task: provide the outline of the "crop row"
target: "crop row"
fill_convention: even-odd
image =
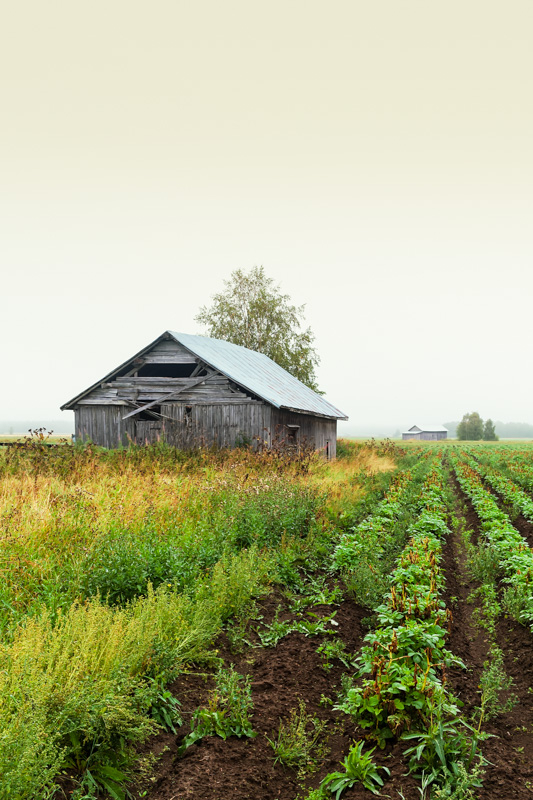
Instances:
[[[499,571],[503,576],[503,582],[508,586],[508,599],[512,597],[519,620],[533,628],[533,553],[526,542],[513,525],[510,518],[498,505],[491,493],[484,487],[479,473],[454,453],[450,457],[458,481],[463,491],[470,500],[481,522],[481,531],[487,543],[495,554],[498,562]]]
[[[526,492],[533,493],[533,467],[531,463],[531,449],[517,449],[504,445],[490,450],[486,449],[476,448],[475,453],[477,459],[485,465],[491,466],[498,471],[502,472],[522,487]]]
[[[346,582],[362,604],[372,607],[379,603],[387,585],[383,581],[388,575],[396,557],[404,544],[406,529],[419,507],[419,488],[428,470],[429,464],[427,457],[423,457],[414,468],[405,470],[399,473],[391,484],[386,496],[369,516],[342,536],[335,550],[334,557],[334,566],[342,572]]]
[[[497,492],[502,496],[503,500],[517,512],[521,513],[528,520],[533,521],[533,499],[524,491],[511,480],[504,476],[499,469],[479,462],[475,458],[471,457],[466,459],[469,466],[475,471]]]
[[[378,627],[368,634],[358,662],[355,684],[348,690],[340,708],[354,716],[359,726],[367,730],[367,736],[383,748],[389,740],[401,737],[415,743],[407,752],[411,756],[410,769],[422,771],[426,786],[433,782],[443,785],[452,781],[458,770],[471,762],[475,748],[471,729],[460,717],[459,709],[447,688],[446,671],[450,666],[465,666],[444,646],[451,615],[442,598],[444,580],[440,564],[442,544],[449,532],[447,521],[448,512],[441,463],[434,461],[419,494],[419,515],[408,531],[409,539],[396,563],[384,601],[376,609]]]

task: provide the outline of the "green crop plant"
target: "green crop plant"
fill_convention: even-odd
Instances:
[[[301,633],[307,636],[322,635],[330,635],[334,634],[333,628],[327,627],[328,623],[334,623],[335,612],[328,616],[322,617],[312,612],[307,612],[309,619],[304,618],[294,621],[289,620],[283,621],[279,621],[279,606],[273,621],[268,625],[264,625],[256,630],[263,647],[275,647],[281,639],[293,632]]]

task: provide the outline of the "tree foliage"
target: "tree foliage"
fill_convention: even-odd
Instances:
[[[282,294],[272,279],[266,276],[263,267],[255,266],[248,272],[239,269],[233,272],[229,280],[224,281],[225,290],[213,296],[211,305],[202,307],[194,320],[206,326],[208,335],[212,337],[225,340],[265,354],[298,379],[315,391],[317,387],[315,369],[319,362],[319,357],[313,345],[314,335],[309,327],[302,328],[305,305],[298,307],[292,304],[289,296]]]
[[[469,414],[465,414],[457,427],[457,438],[460,440],[481,440],[483,437],[483,421],[478,412],[473,412]]]
[[[499,437],[496,434],[495,425],[490,418],[485,421],[483,431],[483,439],[486,441],[497,441]]]
[[[457,438],[464,441],[469,440],[477,440],[496,441],[498,437],[495,432],[495,426],[493,422],[490,418],[483,422],[478,412],[473,412],[465,415],[457,427]]]

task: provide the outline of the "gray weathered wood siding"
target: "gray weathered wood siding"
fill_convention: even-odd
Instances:
[[[163,378],[131,377],[120,377],[95,389],[88,395],[80,400],[78,405],[104,405],[127,406],[134,402],[145,403],[160,399],[164,401],[166,395],[187,385],[192,380],[188,378]],[[200,402],[208,400],[210,402],[240,402],[248,396],[236,387],[224,376],[216,376],[208,379],[205,383],[181,392],[180,399],[184,402]]]
[[[281,442],[289,438],[289,429],[286,425],[298,426],[296,440],[301,444],[308,444],[321,451],[329,458],[336,457],[336,420],[330,420],[273,408],[265,403],[249,399],[244,401],[227,403],[221,402],[170,402],[161,405],[161,419],[142,420],[131,417],[126,420],[121,419],[129,409],[116,405],[79,405],[75,410],[75,426],[76,438],[80,441],[90,440],[103,447],[114,448],[135,443],[140,445],[163,440],[172,445],[184,449],[215,446],[233,448],[239,444],[250,443],[255,450],[262,446],[270,447],[273,441]]]
[[[189,405],[185,402],[163,404],[160,411],[164,417],[163,424],[165,439],[169,444],[186,449],[197,446],[212,446],[232,448],[239,444],[250,443],[256,450],[263,443],[270,445],[270,427],[271,407],[259,401],[249,400],[243,402],[221,403],[197,403]]]
[[[255,400],[239,404],[233,403],[202,404],[170,403],[161,406],[162,420],[139,420],[134,417],[125,420],[121,419],[128,409],[118,406],[79,406],[75,411],[75,426],[76,438],[80,441],[90,440],[103,447],[114,448],[135,443],[141,445],[163,440],[172,445],[184,449],[215,446],[232,448],[240,444],[250,443],[255,450],[262,446],[271,446],[270,427],[271,407]]]
[[[91,406],[78,406],[75,410],[75,430],[76,440],[85,441],[89,439],[99,445],[108,448],[114,448],[131,444],[135,439],[135,430],[131,420],[121,421],[126,409],[117,406],[93,405]]]
[[[336,458],[337,423],[335,419],[328,419],[281,409],[272,408],[271,423],[271,435],[278,440],[288,438],[290,429],[286,426],[299,426],[297,432],[297,441],[303,444],[307,443],[315,449],[321,451],[329,458]]]
[[[143,363],[196,363],[196,359],[194,355],[184,347],[174,340],[164,340],[159,342],[148,352],[143,354],[140,360]]]

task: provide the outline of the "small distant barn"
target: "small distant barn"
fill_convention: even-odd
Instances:
[[[447,439],[448,431],[445,427],[437,425],[431,425],[421,426],[413,425],[408,431],[402,432],[402,440],[442,440]]]
[[[152,443],[161,440],[183,449],[214,446],[233,448],[241,444],[251,444],[254,448],[269,447],[281,441],[294,445],[305,443],[332,459],[336,454],[337,419],[347,419],[346,415],[287,372],[265,355],[225,341],[199,336],[166,331],[157,339],[96,383],[62,406],[62,410],[73,410],[75,414],[75,434],[78,441],[90,440],[107,448]]]

